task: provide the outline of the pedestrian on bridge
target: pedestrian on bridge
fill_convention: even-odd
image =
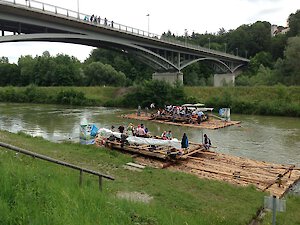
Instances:
[[[94,17],[94,13],[90,18],[90,22],[93,22]]]

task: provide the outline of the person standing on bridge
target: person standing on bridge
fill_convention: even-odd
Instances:
[[[94,17],[94,13],[90,18],[90,22],[93,22]]]
[[[107,18],[105,17],[104,21],[104,25],[107,26]]]

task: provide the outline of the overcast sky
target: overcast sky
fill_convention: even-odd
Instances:
[[[182,0],[126,0],[110,0],[104,1],[94,0],[39,0],[42,2],[66,8],[77,11],[77,2],[79,1],[79,11],[89,15],[94,14],[115,22],[143,30],[148,31],[148,21],[150,33],[161,34],[169,30],[177,35],[183,35],[186,28],[189,34],[193,32],[200,33],[217,33],[222,26],[227,31],[231,29],[235,29],[243,24],[251,24],[257,21],[267,21],[275,25],[287,26],[287,19],[290,14],[296,12],[300,7],[300,0],[190,0],[186,1]],[[53,55],[60,53],[72,55],[83,61],[89,56],[92,48],[84,46],[58,43],[21,42],[19,43],[10,43],[0,44],[0,57],[3,56],[9,57],[9,62],[16,62],[21,55],[31,55],[34,57],[47,50]],[[17,2],[24,4],[26,0],[17,0]],[[149,17],[145,16],[149,13]]]

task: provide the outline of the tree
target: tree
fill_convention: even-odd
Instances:
[[[75,85],[80,83],[82,79],[80,72],[80,64],[79,60],[74,57],[71,57],[67,55],[59,54],[57,56],[52,59],[54,63],[56,66],[54,69],[54,77],[51,78],[52,82],[51,82],[53,86],[60,86],[58,85],[66,86],[70,86]]]
[[[9,63],[8,57],[6,57],[2,56],[0,59],[0,63]]]
[[[283,54],[285,46],[286,46],[287,40],[287,36],[284,34],[279,34],[271,38],[271,44],[270,51],[274,61],[275,61],[279,58],[283,58]]]
[[[18,66],[15,64],[4,63],[0,63],[0,86],[4,86],[11,85],[17,86],[19,82],[18,80],[19,78],[19,74],[20,72]]]
[[[151,79],[151,76],[153,72],[153,69],[148,66],[144,63],[139,62],[140,59],[128,54],[122,53],[115,51],[111,51],[103,49],[98,49],[93,50],[90,56],[85,62],[85,64],[88,64],[94,62],[100,62],[104,64],[108,64],[112,66],[115,70],[123,72],[126,76],[127,80],[129,79],[131,83],[135,81],[147,79]]]
[[[294,37],[300,34],[300,10],[297,10],[295,14],[290,14],[289,19],[288,17],[288,22],[290,30],[288,32],[288,36],[290,37]]]
[[[255,75],[262,64],[265,68],[266,67],[272,68],[273,67],[273,63],[272,56],[269,52],[258,52],[254,57],[250,59],[250,62],[248,67],[249,69],[250,75]]]
[[[26,56],[21,56],[18,61],[18,65],[20,70],[20,85],[23,86],[30,85],[28,84],[33,83],[33,79],[34,71],[36,60],[33,59],[32,56],[28,55]]]
[[[300,38],[299,36],[297,37],[293,37],[288,39],[287,47],[286,48],[284,52],[284,58],[283,60],[279,60],[276,64],[277,71],[277,75],[281,77],[281,82],[288,85],[300,85]]]
[[[92,62],[85,67],[84,71],[87,81],[87,85],[91,86],[100,85],[105,85],[122,86],[124,85],[126,81],[126,77],[124,73],[116,71],[111,65],[100,63],[102,62]]]

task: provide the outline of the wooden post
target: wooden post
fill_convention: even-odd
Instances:
[[[102,191],[102,176],[99,176],[99,190]]]
[[[83,178],[83,172],[84,171],[80,170],[80,174],[79,185],[82,186]]]

